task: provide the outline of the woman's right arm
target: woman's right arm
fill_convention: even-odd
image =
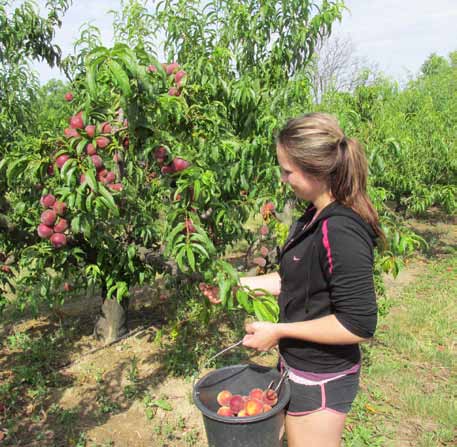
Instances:
[[[257,276],[248,276],[240,278],[240,285],[248,287],[252,289],[263,289],[275,296],[279,295],[280,291],[281,283],[280,276],[278,272],[275,272]],[[259,290],[256,294],[263,295]]]

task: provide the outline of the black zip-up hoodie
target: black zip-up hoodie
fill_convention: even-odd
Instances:
[[[373,269],[373,250],[376,243],[376,236],[371,226],[352,210],[336,202],[333,202],[324,208],[311,225],[309,225],[316,211],[313,206],[308,207],[304,215],[292,226],[287,240],[280,254],[281,292],[279,296],[280,314],[280,322],[295,322],[316,319],[333,314],[346,329],[358,336],[365,338],[373,336],[377,322],[377,306],[374,288]],[[288,338],[280,339],[279,347],[281,354],[288,365],[301,370],[318,373],[340,372],[350,368],[360,361],[360,352],[358,344],[342,345],[329,345]]]

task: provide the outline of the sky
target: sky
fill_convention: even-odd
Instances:
[[[380,69],[387,75],[400,81],[416,74],[427,57],[433,52],[446,57],[451,51],[457,50],[457,0],[346,0],[345,4],[351,10],[344,13],[342,23],[334,26],[335,34],[351,41],[357,57],[363,58]],[[89,22],[101,30],[103,44],[109,47],[112,43],[112,15],[107,13],[111,9],[119,9],[121,0],[79,0],[73,2],[63,19],[62,27],[56,31],[55,43],[61,47],[64,55],[71,53],[74,41],[79,37],[81,24]],[[38,71],[41,84],[52,78],[64,78],[57,68],[52,69],[43,63],[34,63],[33,68]],[[43,8],[46,0],[39,0],[38,5]]]

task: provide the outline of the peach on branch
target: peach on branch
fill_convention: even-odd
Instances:
[[[194,225],[193,224],[192,220],[188,218],[186,218],[185,221],[185,227],[186,233],[195,233],[196,231],[196,229]]]
[[[115,191],[122,191],[123,187],[122,183],[110,183],[112,184],[107,184],[107,187],[112,190]]]
[[[72,290],[73,288],[73,287],[70,283],[66,282],[63,285],[63,287],[64,291],[68,292]]]
[[[179,85],[182,79],[186,76],[186,72],[183,70],[181,70],[176,73],[174,78],[175,82]]]
[[[11,273],[11,268],[7,265],[2,265],[0,268],[0,270],[4,272],[5,273],[9,273],[7,274]]]
[[[97,154],[96,149],[92,143],[88,143],[86,147],[86,151],[87,155],[91,156]]]
[[[54,226],[54,232],[58,233],[62,233],[66,231],[68,228],[68,222],[66,219],[62,218],[60,218],[56,224]]]
[[[266,265],[266,259],[262,257],[257,257],[253,259],[254,264],[255,264],[261,267],[265,267]]]
[[[56,158],[56,163],[59,169],[62,169],[64,165],[70,158],[71,157],[67,154],[63,154]]]
[[[171,96],[176,96],[176,97],[180,96],[180,92],[178,88],[176,87],[170,87],[170,89],[168,91],[168,95]]]
[[[110,134],[112,131],[112,127],[110,123],[108,122],[103,122],[101,125],[101,133],[108,134]]]
[[[168,155],[167,149],[161,145],[154,150],[154,157],[156,160],[161,159],[162,159],[162,162]]]
[[[68,92],[64,95],[64,99],[69,102],[73,100],[73,96],[72,92]]]
[[[54,174],[54,168],[53,164],[49,164],[51,165],[48,165],[47,170],[47,174],[51,176],[55,175]]]
[[[92,155],[91,158],[92,162],[97,170],[104,168],[103,167],[103,162],[102,158],[98,155]]]
[[[55,211],[50,209],[45,211],[41,214],[40,221],[41,223],[47,226],[52,227],[57,219],[57,215]]]
[[[174,73],[179,70],[179,64],[175,62],[172,62],[164,67],[167,74],[168,75],[170,75]]]
[[[266,202],[261,208],[261,213],[264,219],[268,218],[275,210],[275,205],[271,202]]]
[[[129,138],[127,137],[123,140],[122,144],[125,149],[128,149],[129,147]]]
[[[40,204],[45,208],[49,208],[52,207],[56,200],[54,196],[52,194],[49,194],[42,196],[40,200]]]
[[[156,66],[151,64],[152,65],[149,65],[146,69],[147,72],[150,73],[156,73],[158,70]]]
[[[269,234],[269,229],[267,225],[262,225],[260,229],[260,234],[263,236],[265,236]]]
[[[86,133],[89,138],[93,138],[95,135],[96,130],[96,126],[94,125],[87,125],[85,128]]]
[[[245,406],[245,401],[244,401],[242,396],[240,395],[233,395],[230,400],[229,406],[230,408],[235,414],[242,410]]]
[[[223,416],[229,417],[234,416],[234,414],[231,409],[232,408],[225,406],[223,406],[219,408],[217,412],[218,415]]]
[[[51,237],[53,233],[54,232],[52,227],[46,225],[41,223],[41,224],[38,225],[37,230],[38,235],[40,238],[47,239]]]
[[[76,129],[80,129],[84,128],[84,124],[83,119],[82,112],[80,112],[75,115],[71,117],[70,116],[69,123],[71,128]]]
[[[222,391],[218,393],[217,398],[217,402],[222,406],[229,406],[230,404],[230,399],[232,398],[232,394],[230,391],[226,390],[222,390]]]
[[[79,138],[80,136],[80,135],[76,129],[72,128],[66,128],[65,130],[64,128],[64,133],[65,137],[70,138]]]
[[[110,144],[111,140],[109,138],[102,136],[96,138],[96,146],[102,149],[106,147]]]
[[[166,174],[170,174],[175,172],[175,170],[172,165],[166,165],[168,166],[163,166],[161,169],[161,173],[165,175]]]
[[[269,251],[267,247],[266,246],[262,246],[260,249],[260,252],[263,257],[266,257],[268,255]]]
[[[116,178],[116,174],[112,171],[108,171],[106,175],[104,181],[104,183],[112,183]]]
[[[171,165],[176,173],[177,172],[187,169],[190,165],[190,163],[186,160],[183,159],[179,157],[177,157],[172,161]]]
[[[60,248],[66,245],[67,244],[67,240],[65,235],[62,233],[55,233],[50,237],[50,241],[52,245],[56,248]]]
[[[53,205],[53,209],[57,215],[62,216],[65,214],[66,210],[67,207],[65,203],[60,201],[56,201]]]

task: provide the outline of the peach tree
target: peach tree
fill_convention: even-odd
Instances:
[[[125,333],[129,296],[132,286],[152,283],[158,274],[180,279],[179,288],[200,296],[199,284],[219,287],[222,305],[232,310],[241,308],[263,319],[274,320],[277,316],[277,303],[270,297],[257,297],[249,290],[232,291],[239,273],[222,256],[238,240],[255,238],[244,225],[251,213],[267,203],[283,204],[286,197],[279,185],[274,151],[273,132],[292,109],[302,107],[308,91],[306,80],[293,74],[310,59],[317,36],[330,32],[332,22],[341,16],[342,3],[325,1],[318,11],[316,2],[208,2],[203,15],[196,2],[166,2],[159,3],[153,24],[165,30],[167,62],[162,64],[133,29],[128,38],[136,41],[119,42],[110,49],[100,46],[90,49],[77,69],[71,87],[65,96],[70,112],[58,134],[46,132],[11,148],[0,167],[8,183],[9,199],[14,207],[10,218],[27,233],[27,242],[18,254],[21,274],[17,281],[18,300],[60,299],[73,287],[99,286],[103,300],[102,313],[95,327],[95,334],[109,341]]]

